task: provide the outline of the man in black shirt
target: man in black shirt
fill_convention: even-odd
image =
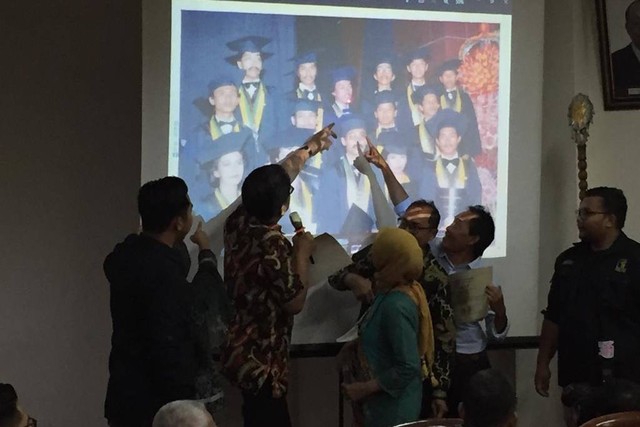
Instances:
[[[558,383],[563,387],[583,383],[595,386],[612,378],[621,378],[640,382],[640,309],[640,244],[628,238],[622,231],[625,221],[627,206],[626,198],[621,190],[607,187],[589,189],[577,212],[577,224],[581,241],[561,254],[556,261],[543,322],[535,376],[536,391],[543,396],[548,396],[550,374],[549,363],[558,350]]]
[[[199,224],[191,239],[199,248],[199,268],[191,284],[186,279],[188,268],[179,248],[192,226],[192,206],[184,181],[176,177],[167,177],[144,184],[138,193],[138,207],[142,222],[142,233],[130,235],[109,254],[104,263],[104,271],[110,283],[110,302],[113,330],[109,369],[110,375],[105,404],[105,415],[111,427],[150,427],[155,414],[160,407],[171,401],[196,398],[196,377],[210,355],[206,353],[207,347],[202,337],[206,336],[202,323],[195,320],[198,314],[206,312],[208,305],[227,298],[217,269],[215,257],[209,247],[209,240]]]

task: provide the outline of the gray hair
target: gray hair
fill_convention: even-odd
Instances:
[[[169,402],[159,409],[153,420],[153,427],[214,427],[216,426],[211,416],[202,403],[196,401],[184,400]]]

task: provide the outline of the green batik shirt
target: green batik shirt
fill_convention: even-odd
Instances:
[[[420,282],[426,294],[431,315],[434,332],[435,346],[433,373],[437,384],[434,385],[433,398],[445,399],[450,386],[451,372],[455,350],[455,339],[456,333],[447,274],[443,267],[439,264],[427,245],[423,250],[423,262],[424,268]],[[344,281],[345,276],[350,273],[356,274],[373,281],[375,270],[371,256],[371,246],[367,246],[352,256],[353,263],[339,271],[329,277],[329,285],[338,290],[348,290]],[[369,307],[363,304],[362,313]]]

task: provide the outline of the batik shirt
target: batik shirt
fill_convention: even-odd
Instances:
[[[447,273],[437,261],[428,247],[423,250],[423,263],[424,267],[420,283],[425,291],[431,313],[435,339],[435,349],[433,371],[434,377],[437,383],[434,387],[433,398],[446,398],[446,394],[449,388],[453,357],[455,350],[455,339],[456,333],[451,304],[451,298],[449,290]],[[348,273],[353,273],[373,281],[375,271],[371,254],[371,246],[368,246],[352,256],[353,263],[329,277],[329,284],[337,290],[346,290],[344,279]]]
[[[299,275],[294,272],[292,266],[293,260],[292,245],[283,235],[279,225],[267,226],[250,217],[242,205],[227,220],[224,230],[225,255],[224,260],[224,280],[235,308],[235,314],[229,326],[227,341],[222,350],[221,359],[225,376],[244,391],[257,393],[269,377],[272,385],[272,395],[277,398],[285,395],[288,383],[288,351],[294,315],[285,312],[284,305],[295,297],[303,288]]]

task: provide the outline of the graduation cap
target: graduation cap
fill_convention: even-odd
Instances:
[[[291,127],[283,131],[278,133],[274,136],[263,141],[263,145],[266,150],[273,150],[281,148],[298,147],[302,146],[305,141],[314,133],[314,129],[307,129]]]
[[[315,51],[307,51],[300,53],[290,59],[292,61],[293,61],[296,68],[300,66],[301,64],[310,63],[317,63],[318,59],[317,58],[317,52]]]
[[[416,88],[412,96],[412,100],[414,104],[421,105],[426,95],[431,94],[435,95],[438,99],[442,94],[442,88],[437,85],[424,85]]]
[[[263,60],[265,60],[274,54],[271,53],[263,52],[262,48],[272,40],[268,38],[259,36],[245,36],[245,37],[231,41],[226,44],[229,49],[237,53],[226,58],[226,61],[233,65],[237,63],[245,52],[260,53]]]
[[[320,107],[320,103],[316,101],[302,98],[300,99],[296,99],[291,108],[291,116],[298,112],[303,111],[310,111],[317,112],[318,108]]]
[[[367,128],[365,120],[360,116],[356,114],[345,114],[339,118],[337,123],[340,137],[345,137],[348,132],[355,129],[365,129]]]
[[[338,82],[347,80],[348,81],[352,81],[355,77],[355,68],[348,66],[336,68],[331,71],[332,84],[334,85]]]
[[[384,90],[383,91],[377,92],[375,95],[375,105],[378,106],[381,104],[390,103],[394,103],[392,104],[396,105],[396,98],[392,90]]]
[[[222,75],[215,78],[209,82],[208,86],[209,94],[211,94],[217,89],[224,86],[237,86],[237,80],[228,75]]]
[[[452,127],[456,129],[458,136],[462,137],[466,132],[468,124],[468,119],[462,114],[450,109],[443,109],[445,110],[440,110],[428,121],[426,123],[427,130],[432,137],[437,138],[441,129],[447,127]]]
[[[462,61],[458,59],[450,59],[441,64],[439,68],[438,69],[438,76],[440,76],[447,71],[453,71],[457,73],[458,69],[461,65]]]
[[[212,163],[225,155],[237,151],[241,153],[250,136],[251,132],[244,132],[232,132],[228,134],[225,134],[214,140],[206,144],[204,148],[199,151],[197,158],[201,168],[206,169],[212,166]]]
[[[408,66],[413,60],[420,59],[427,61],[430,59],[430,54],[429,50],[427,46],[422,46],[415,49],[405,54],[405,61]]]
[[[341,228],[340,234],[347,235],[361,235],[371,232],[374,224],[373,219],[363,210],[355,204],[353,204],[350,209],[344,222]]]
[[[381,64],[389,64],[393,68],[394,64],[396,60],[396,55],[391,52],[383,51],[376,54],[373,59],[373,65],[374,71]]]

